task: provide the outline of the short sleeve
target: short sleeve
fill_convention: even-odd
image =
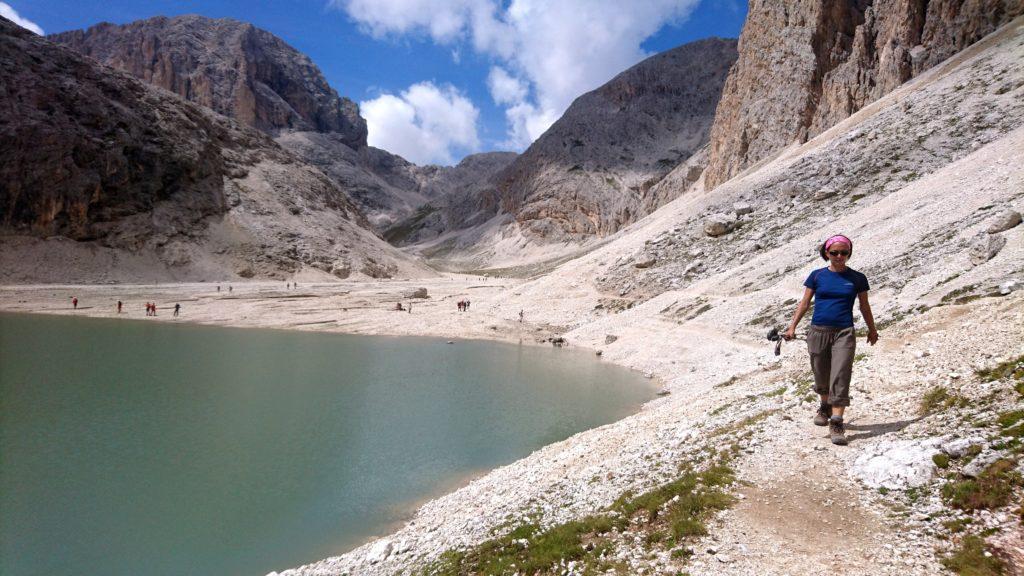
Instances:
[[[818,270],[813,270],[809,275],[805,281],[804,286],[812,290],[816,290],[816,277],[818,273]]]
[[[859,285],[856,287],[858,295],[860,293],[869,291],[870,289],[869,283],[866,275],[862,274],[858,274]]]

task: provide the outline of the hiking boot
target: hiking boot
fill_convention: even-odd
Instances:
[[[831,416],[831,405],[823,403],[819,407],[813,421],[813,423],[818,426],[825,426],[829,424],[829,420]]]
[[[830,435],[831,442],[836,445],[848,445],[848,440],[845,435],[845,427],[842,417],[833,416],[829,419]]]

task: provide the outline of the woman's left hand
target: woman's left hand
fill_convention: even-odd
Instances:
[[[867,336],[867,340],[869,344],[873,346],[878,340],[879,336],[877,330],[873,329],[869,329]]]

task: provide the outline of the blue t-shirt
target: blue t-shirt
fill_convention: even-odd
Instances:
[[[811,272],[803,286],[814,290],[815,305],[812,320],[813,325],[830,327],[845,328],[854,326],[852,311],[854,302],[858,293],[869,291],[869,284],[865,275],[850,268],[840,273],[834,272],[826,267]]]

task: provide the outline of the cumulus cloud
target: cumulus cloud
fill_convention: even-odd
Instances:
[[[476,151],[479,147],[477,128],[478,110],[471,101],[452,86],[437,86],[430,82],[422,82],[412,86],[398,95],[384,94],[374,99],[361,102],[360,109],[368,124],[368,144],[400,155],[417,164],[454,164],[456,152],[465,153]]]
[[[512,76],[503,68],[496,66],[491,68],[488,78],[488,87],[495,102],[500,105],[505,104],[513,105],[524,101],[528,94],[528,86],[521,80]]]
[[[16,10],[9,5],[3,2],[0,2],[0,16],[10,20],[21,27],[29,30],[40,36],[44,35],[43,29],[35,23],[20,16]]]
[[[496,103],[505,107],[509,128],[509,143],[517,148],[525,147],[548,128],[580,94],[598,87],[619,72],[648,56],[640,47],[641,43],[665,25],[685,19],[701,0],[512,0],[508,3],[497,0],[331,0],[331,4],[344,10],[369,33],[377,37],[409,35],[425,35],[438,44],[453,45],[468,43],[479,53],[495,58],[502,65],[493,67],[488,78],[488,86]]]

